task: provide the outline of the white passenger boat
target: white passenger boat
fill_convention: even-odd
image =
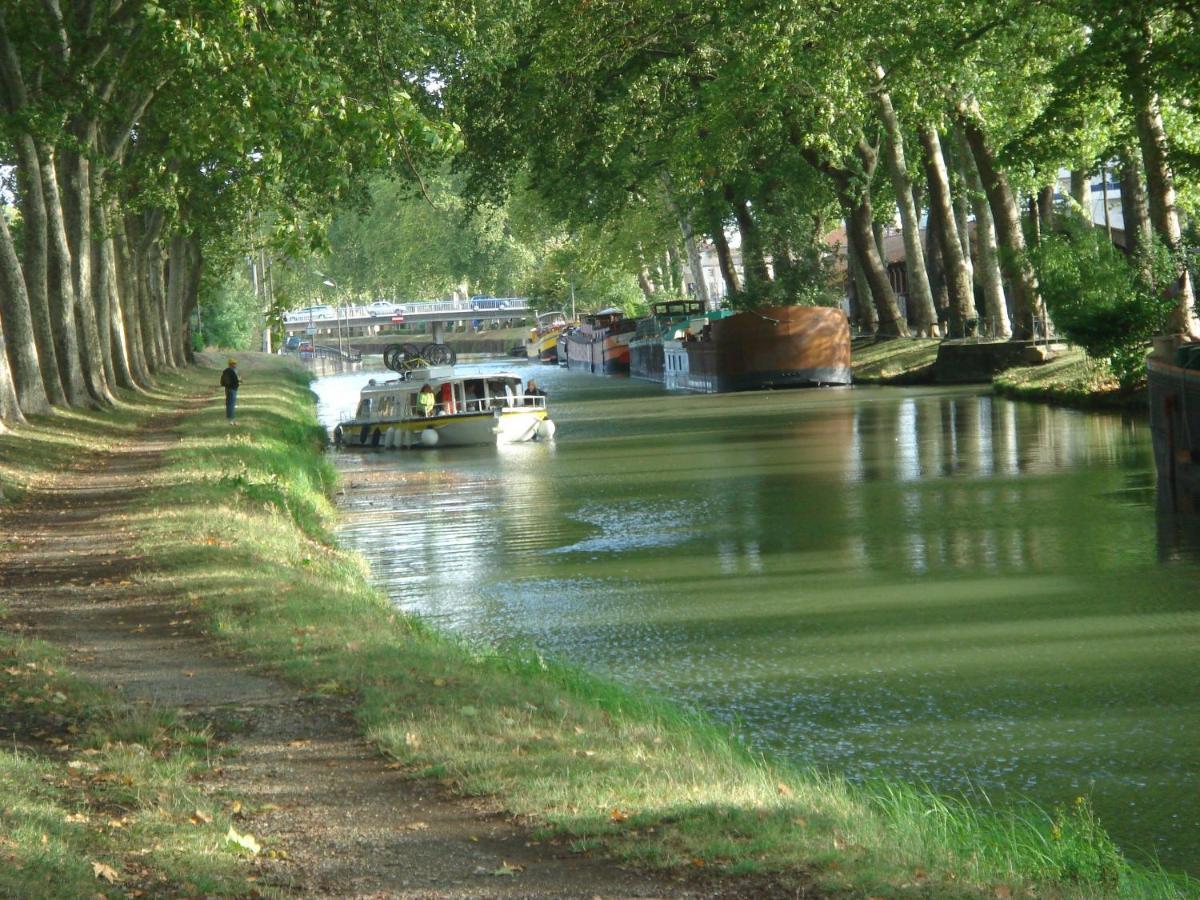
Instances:
[[[371,380],[363,387],[355,416],[335,427],[334,440],[340,446],[395,448],[478,445],[552,439],[556,427],[548,414],[545,395],[528,395],[520,376],[510,373],[481,373],[455,376],[452,366],[413,369],[399,378],[383,381]],[[435,403],[427,416],[418,397],[426,384],[432,388]]]

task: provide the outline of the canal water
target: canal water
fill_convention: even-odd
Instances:
[[[548,390],[557,441],[494,447],[337,454],[344,481],[342,541],[368,557],[375,577],[397,606],[477,642],[525,644],[628,684],[652,689],[728,722],[756,746],[852,779],[896,778],[995,802],[1030,797],[1048,809],[1085,795],[1129,854],[1200,872],[1200,525],[1157,510],[1149,432],[1142,420],[1006,401],[977,388],[856,388],[708,396],[667,394],[657,385],[507,361],[480,368],[515,368]],[[369,372],[323,379],[317,384],[323,422],[349,413]]]

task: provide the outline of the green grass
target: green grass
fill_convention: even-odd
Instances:
[[[21,743],[10,737],[0,749],[0,896],[44,897],[244,895],[252,891],[245,863],[225,838],[231,820],[227,812],[201,794],[191,780],[215,753],[210,733],[185,726],[167,711],[123,704],[110,694],[69,674],[57,649],[40,642],[0,635],[0,722],[5,732],[21,736]]]
[[[996,376],[994,382],[996,391],[1011,398],[1086,407],[1133,407],[1145,404],[1145,391],[1121,392],[1115,377],[1105,362],[1089,358],[1082,349],[1072,348],[1050,361],[1041,365],[1011,369]]]
[[[890,338],[886,339],[858,338],[852,344],[852,370],[854,383],[885,384],[917,381],[927,378],[936,359],[940,343],[938,339],[918,338]]]
[[[329,542],[336,515],[328,499],[335,476],[322,452],[305,376],[296,370],[245,360],[237,426],[226,424],[216,392],[206,407],[183,421],[166,470],[147,486],[134,513],[145,556],[156,563],[140,577],[203,610],[213,634],[310,691],[352,698],[364,733],[415,777],[433,777],[459,793],[482,796],[548,835],[652,867],[788,878],[855,895],[934,896],[1184,897],[1197,885],[1125,862],[1082,803],[1065,810],[991,810],[896,784],[855,788],[838,777],[797,770],[753,753],[724,729],[660,699],[631,692],[530,652],[471,647],[398,613],[368,584],[365,563]],[[173,392],[194,392],[216,383],[215,369],[183,372]]]

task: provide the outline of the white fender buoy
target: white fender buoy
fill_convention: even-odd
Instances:
[[[421,431],[420,438],[422,445],[428,447],[433,447],[439,442],[439,436],[436,430],[431,427],[427,427]]]
[[[547,418],[542,420],[538,425],[537,434],[538,438],[544,440],[553,440],[556,430],[556,425],[551,419]]]

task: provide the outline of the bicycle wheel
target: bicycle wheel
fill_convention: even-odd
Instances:
[[[431,343],[424,346],[421,351],[421,355],[428,359],[432,365],[443,365],[447,363],[449,359],[449,355],[446,351],[445,345],[435,343]]]
[[[403,357],[403,345],[397,344],[392,344],[385,347],[383,353],[383,362],[386,368],[393,371],[400,371],[400,364]]]

